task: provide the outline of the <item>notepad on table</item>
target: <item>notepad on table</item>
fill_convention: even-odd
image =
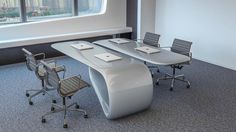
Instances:
[[[77,49],[82,50],[92,49],[93,47],[93,46],[83,43],[79,43],[77,44],[72,44],[71,46]]]
[[[158,49],[145,46],[142,46],[144,47],[139,47],[134,49],[148,54],[150,54],[157,53],[161,51]]]
[[[122,58],[113,54],[109,53],[104,53],[95,55],[94,56],[106,62],[117,61],[117,60],[121,60]]]
[[[129,42],[130,41],[120,38],[114,38],[116,39],[111,39],[108,41],[113,42],[119,44],[124,44]]]

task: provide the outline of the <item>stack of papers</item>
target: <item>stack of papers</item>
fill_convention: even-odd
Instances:
[[[95,55],[94,56],[106,62],[109,62],[118,60],[123,59],[121,57],[114,55],[110,53],[104,53]]]
[[[129,42],[130,41],[120,38],[114,38],[116,39],[111,39],[108,41],[116,43],[117,44],[124,44]]]
[[[149,54],[157,53],[161,51],[158,49],[145,46],[141,47],[135,48],[136,50]]]
[[[84,43],[78,43],[80,44],[72,44],[71,46],[77,49],[82,50],[92,49],[94,47]]]

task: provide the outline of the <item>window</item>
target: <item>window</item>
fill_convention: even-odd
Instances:
[[[56,18],[61,17],[65,17],[72,16],[72,0],[26,0],[26,14],[29,22],[30,21],[35,21],[45,19]]]
[[[88,15],[92,14],[96,14],[101,12],[103,7],[107,0],[0,0],[0,25],[14,23],[35,21],[49,19],[61,17],[80,16]]]
[[[99,13],[101,10],[103,2],[103,0],[78,0],[79,17],[80,16],[91,14]]]
[[[20,8],[19,4],[20,6],[19,0],[0,0],[0,24],[2,24],[15,23],[20,22],[20,9],[19,6]]]

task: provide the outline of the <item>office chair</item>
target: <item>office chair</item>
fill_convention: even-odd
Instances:
[[[49,91],[54,90],[56,89],[46,87],[44,80],[45,76],[45,70],[44,70],[42,65],[40,65],[39,60],[44,59],[45,59],[45,54],[43,53],[36,54],[32,54],[31,52],[24,48],[22,48],[23,53],[24,52],[26,59],[26,65],[28,70],[33,71],[38,78],[40,80],[41,80],[42,89],[34,89],[26,90],[26,96],[28,97],[29,105],[33,105],[33,103],[31,99],[36,96],[40,94],[41,92],[44,96],[46,94],[53,98],[48,92]],[[56,62],[52,60],[48,62],[52,68],[56,66]],[[64,70],[63,67],[61,67],[56,70],[59,72]],[[29,92],[37,92],[31,95],[30,96]],[[57,101],[52,99],[52,100],[55,104],[56,102]]]
[[[158,44],[160,36],[161,35],[153,33],[149,32],[146,32],[143,40],[142,40],[144,44],[145,44],[156,47],[160,47],[160,46],[159,42]],[[156,66],[151,66],[146,63],[148,62],[144,62],[144,64],[148,66],[149,69],[157,69],[157,72],[161,72],[159,70],[159,68],[156,64]],[[152,76],[153,78],[153,74],[152,72]]]
[[[82,80],[80,75],[76,76],[69,77],[65,79],[60,79],[56,70],[57,67],[50,67],[50,65],[44,61],[41,61],[46,71],[46,78],[45,80],[47,85],[51,86],[57,89],[58,94],[62,97],[62,105],[58,105],[52,102],[51,111],[47,113],[42,116],[42,123],[45,123],[46,121],[45,116],[49,115],[53,113],[57,113],[63,111],[64,111],[64,122],[63,127],[66,128],[68,127],[66,118],[68,109],[70,111],[74,111],[81,112],[84,114],[84,118],[88,118],[88,116],[85,110],[79,108],[79,105],[75,102],[69,105],[67,105],[66,100],[67,97],[71,98],[73,95],[81,89],[86,87],[90,87],[90,85],[86,82],[83,80]],[[70,108],[73,106],[75,106],[75,108]]]
[[[181,75],[176,75],[176,69],[180,69],[181,70],[184,66],[185,64],[190,65],[190,64],[192,60],[192,53],[190,52],[191,48],[192,42],[187,41],[178,39],[174,39],[172,46],[171,48],[170,46],[171,51],[179,54],[185,55],[189,57],[190,57],[190,61],[179,64],[174,64],[169,66],[173,69],[172,75],[167,73],[166,72],[165,76],[157,79],[157,83],[155,84],[159,85],[159,80],[165,80],[170,79],[172,80],[171,85],[170,91],[173,91],[174,83],[177,79],[179,81],[186,82],[187,84],[187,88],[190,88],[190,82],[187,80],[186,79],[184,75],[183,74]]]

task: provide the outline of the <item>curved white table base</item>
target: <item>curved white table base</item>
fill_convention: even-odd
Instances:
[[[153,94],[153,84],[150,72],[146,66],[138,64],[132,64],[132,67],[124,67],[119,69],[119,71],[112,69],[100,72],[90,67],[89,68],[89,74],[91,81],[99,100],[105,115],[109,119],[114,119],[143,110],[149,107],[151,103]]]
[[[85,64],[89,67],[89,73],[90,79],[97,95],[106,117],[109,119],[114,119],[120,117],[140,111],[148,108],[151,103],[153,94],[153,84],[151,74],[149,70],[146,65],[141,62],[127,57],[127,56],[108,50],[96,45],[83,41],[73,41],[71,42],[67,42],[59,43],[52,45],[53,48],[81,62]],[[106,62],[95,57],[95,55],[107,52],[122,57],[122,59],[117,61],[110,62]],[[94,47],[93,49],[87,50],[79,51],[71,46],[71,44],[78,44],[81,43],[85,43]]]

